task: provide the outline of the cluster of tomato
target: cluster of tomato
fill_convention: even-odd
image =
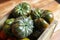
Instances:
[[[54,17],[51,11],[47,10],[39,9],[40,8],[31,9],[30,5],[27,3],[22,3],[18,5],[12,10],[12,11],[10,15],[6,21],[5,22],[2,28],[2,31],[0,31],[0,40],[33,40],[37,40],[37,39],[43,32],[51,23],[54,19]],[[32,38],[33,38],[34,39],[32,39]]]

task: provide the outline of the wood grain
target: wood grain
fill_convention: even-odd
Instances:
[[[54,33],[51,38],[50,40],[60,40],[60,30],[58,30],[55,32]]]

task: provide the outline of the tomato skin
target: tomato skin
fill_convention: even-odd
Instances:
[[[31,13],[30,13],[33,20],[38,19],[36,18],[41,18],[42,14],[44,10],[37,8],[33,9],[35,10],[31,10]]]
[[[30,16],[28,17],[22,17],[16,18],[16,19],[13,25],[12,26],[12,32],[16,37],[20,38],[24,38],[30,35],[33,31],[34,26],[33,25],[33,21]],[[23,21],[23,19],[24,19],[24,20]]]
[[[6,35],[4,31],[2,31],[4,30],[0,31],[0,40],[16,40],[16,38],[12,37]]]
[[[7,36],[6,35],[3,30],[1,31],[0,32],[0,38],[1,40],[5,40]]]
[[[42,18],[46,20],[50,25],[51,23],[54,19],[54,17],[53,13],[49,10],[45,10],[42,15]]]
[[[11,31],[11,25],[14,23],[15,19],[13,18],[9,18],[11,19],[7,19],[4,24],[2,29],[5,33],[7,36],[13,36],[13,33]]]
[[[22,38],[24,39],[19,39],[22,40],[31,40],[28,38]]]
[[[9,37],[5,40],[15,40],[17,39],[13,37]]]
[[[35,21],[35,25],[37,29],[38,27],[39,31],[42,27],[44,30],[50,25],[42,18],[37,19]]]
[[[31,8],[29,4],[24,2],[20,4],[15,7],[12,12],[13,17],[17,18],[18,17],[22,16],[26,16],[30,14],[31,10]]]

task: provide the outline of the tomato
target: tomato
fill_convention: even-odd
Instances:
[[[6,35],[3,30],[1,31],[0,32],[0,39],[5,40],[6,39]]]

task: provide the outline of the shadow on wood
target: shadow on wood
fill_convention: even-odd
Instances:
[[[0,4],[6,2],[11,0],[0,0]]]

